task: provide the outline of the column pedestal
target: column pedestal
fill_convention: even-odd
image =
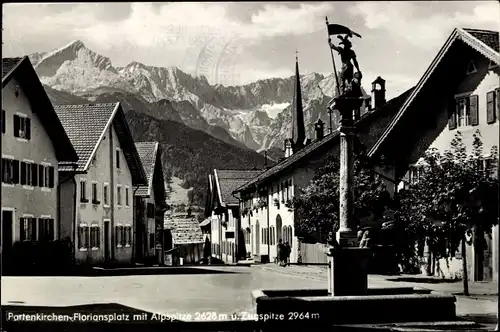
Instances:
[[[368,262],[373,252],[368,248],[363,248],[351,247],[349,248],[340,248],[334,249],[330,247],[327,253],[329,266],[328,281],[328,291],[331,296],[345,296],[366,295],[368,288]]]

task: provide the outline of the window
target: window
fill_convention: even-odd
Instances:
[[[20,219],[20,241],[35,241],[36,239],[36,219],[32,217],[25,217]]]
[[[84,224],[80,224],[80,225],[78,229],[78,246],[80,250],[87,250],[89,247],[89,229],[88,225]]]
[[[125,205],[128,206],[129,206],[129,188],[127,187],[125,187]]]
[[[130,247],[131,246],[132,238],[132,227],[130,226],[125,226],[124,229],[124,238],[125,236],[124,242],[126,247]]]
[[[489,64],[488,69],[492,69],[498,67],[498,64],[495,62],[491,60],[490,60]]]
[[[117,147],[116,152],[116,168],[119,169],[120,169],[120,151]]]
[[[92,183],[92,203],[95,204],[100,204],[99,198],[98,195],[98,183],[94,181]]]
[[[155,208],[154,204],[150,203],[147,203],[147,218],[154,218],[155,216]]]
[[[491,91],[487,93],[487,114],[486,119],[487,117],[487,123],[490,124],[494,123],[496,121],[497,111],[495,108],[496,102],[496,98],[495,91]]]
[[[90,228],[90,247],[93,249],[98,249],[100,246],[100,228],[98,223],[93,223]]]
[[[48,218],[39,218],[38,229],[38,240],[41,241],[52,241],[55,239],[54,230],[54,219]]]
[[[86,191],[87,185],[87,184],[86,180],[82,179],[81,181],[80,179],[80,201],[84,203],[86,203],[88,202],[87,193],[87,189]]]
[[[122,204],[121,193],[122,195],[121,190],[121,185],[117,185],[117,205],[119,205],[119,206]]]
[[[30,118],[16,114],[14,116],[14,135],[15,137],[29,140],[31,137],[31,122]]]
[[[415,166],[410,166],[409,171],[409,182],[413,184],[417,183],[423,175],[423,171],[424,171],[422,166],[417,166],[413,165]]]
[[[121,225],[117,225],[116,228],[116,243],[117,247],[121,247],[124,246],[125,242],[124,231],[124,227]]]
[[[2,110],[1,120],[2,124],[2,133],[6,133],[6,111],[4,110]]]
[[[50,166],[38,165],[37,166],[33,168],[33,174],[38,173],[38,186],[48,188],[53,188],[54,186],[54,167]]]
[[[15,184],[19,183],[19,161],[11,159],[3,158],[2,159],[2,182],[8,184]]]
[[[468,100],[468,98],[460,98],[457,102],[458,127],[468,126],[470,123],[470,110]]]
[[[32,184],[32,163],[23,161],[23,162],[20,163],[21,167],[21,177],[20,181],[21,185],[27,186],[31,186]]]
[[[104,204],[105,206],[109,206],[109,196],[108,198],[109,192],[108,194],[109,188],[109,184],[105,183],[103,186],[103,196]]]
[[[154,248],[155,244],[155,238],[154,233],[149,233],[149,248],[152,249]]]

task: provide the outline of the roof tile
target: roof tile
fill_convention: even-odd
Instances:
[[[77,153],[79,158],[77,171],[82,171],[87,163],[105,128],[112,115],[117,103],[101,103],[99,104],[58,105],[54,108],[74,147]]]
[[[2,58],[2,79],[21,61],[24,59],[21,57],[15,57],[13,58]]]
[[[147,183],[150,184],[153,176],[155,165],[157,149],[157,142],[136,142],[135,145],[145,172],[146,173]],[[136,193],[136,196],[149,196],[149,185],[147,186],[139,186]]]
[[[218,182],[220,187],[221,197],[222,201],[227,204],[238,204],[238,199],[231,194],[237,189],[256,177],[264,171],[260,170],[221,170],[216,170]]]
[[[175,215],[171,216],[165,215],[164,222],[165,229],[171,229],[172,239],[174,244],[187,244],[204,243],[204,237],[202,231],[198,222],[195,217],[188,217],[185,215]]]
[[[487,30],[472,29],[466,28],[462,30],[464,30],[470,34],[475,38],[481,41],[485,44],[490,47],[495,51],[498,52],[500,51],[499,40],[500,39],[499,32]]]

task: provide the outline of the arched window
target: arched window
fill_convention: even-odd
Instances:
[[[289,243],[290,247],[292,247],[293,237],[293,233],[292,226],[289,226]]]

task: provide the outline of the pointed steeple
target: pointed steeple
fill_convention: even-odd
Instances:
[[[294,152],[298,151],[298,150],[304,146],[305,137],[305,129],[301,90],[299,69],[298,60],[298,50],[296,53],[296,63],[295,84],[294,99],[293,120],[292,139],[294,143]]]

